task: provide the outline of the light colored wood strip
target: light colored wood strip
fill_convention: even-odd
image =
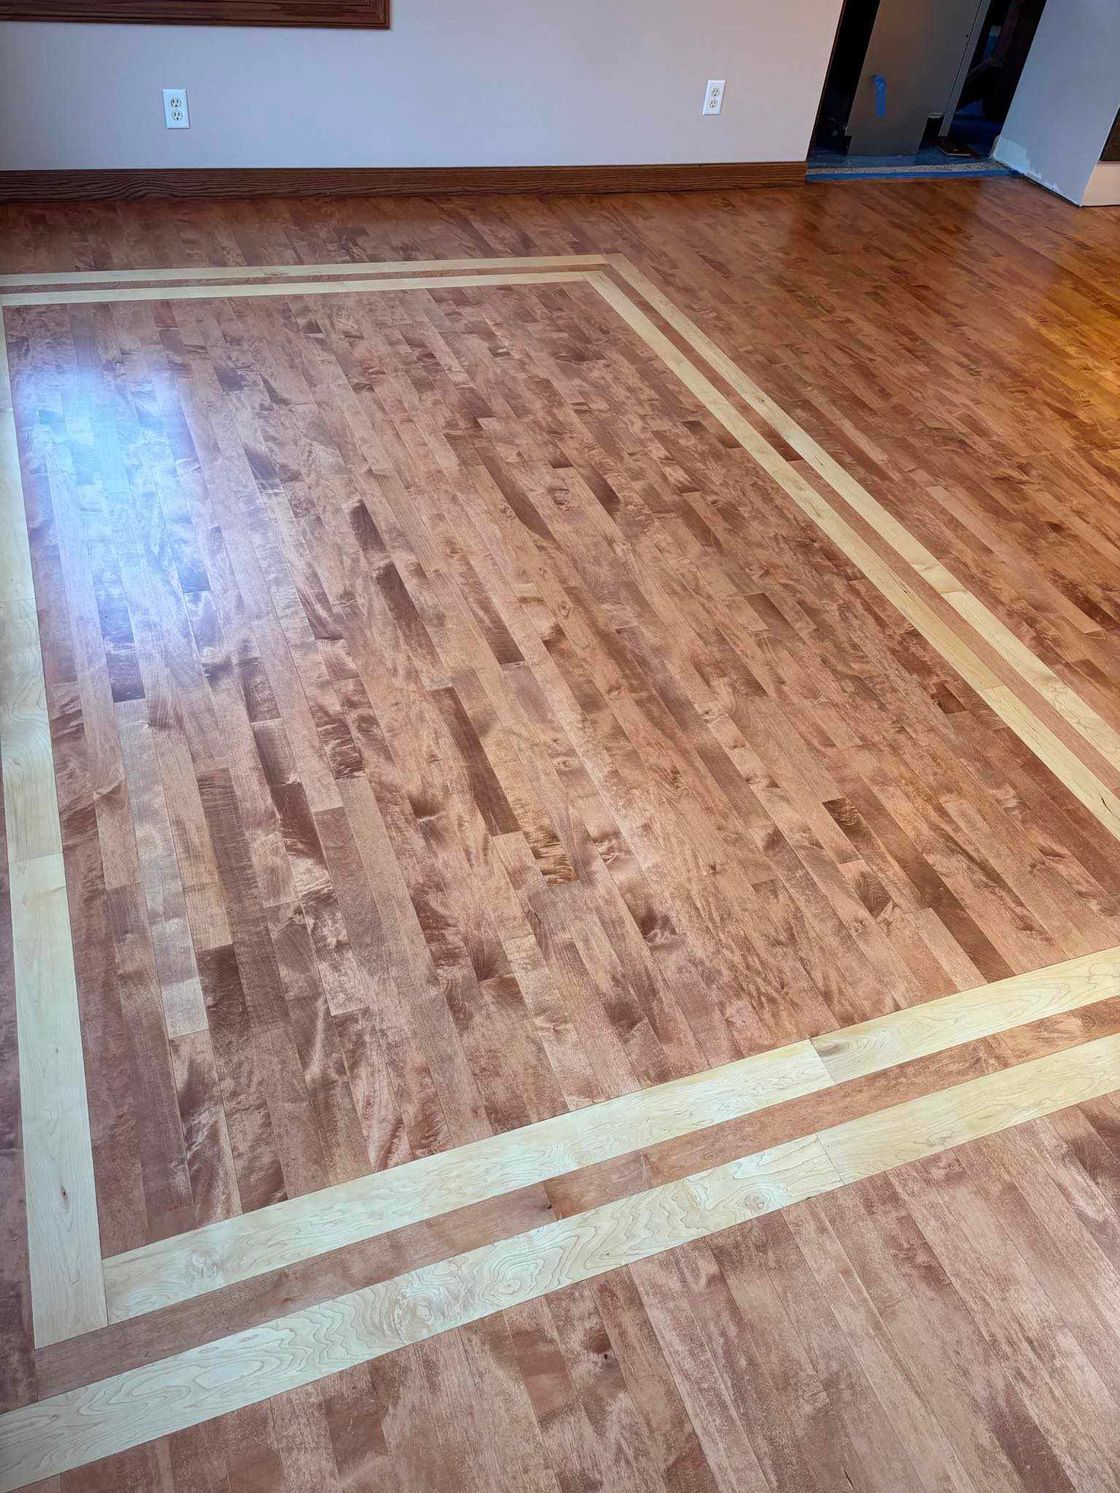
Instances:
[[[44,678],[7,357],[6,341],[0,324],[0,534],[4,535],[0,552],[0,751],[2,755],[8,852],[13,861],[60,853],[61,843]]]
[[[1108,1094],[1120,1087],[1120,1035],[1112,1035],[1040,1058],[843,1123],[818,1134],[821,1143],[845,1183],[857,1181],[970,1141],[1042,1117],[1056,1110]]]
[[[516,256],[390,261],[358,261],[245,266],[126,269],[35,273],[27,272],[0,275],[0,287],[64,285],[85,285],[176,281],[241,280],[267,276],[305,279],[332,275],[417,274],[429,272],[468,272],[492,270],[567,269],[604,267],[608,262],[607,256],[591,254]]]
[[[41,1347],[106,1325],[106,1314],[82,1046],[62,854],[10,863],[20,1087],[34,1340]]]
[[[905,1009],[807,1042],[793,1044],[460,1147],[160,1241],[104,1261],[110,1320],[121,1320],[480,1201],[802,1096],[831,1085],[1120,994],[1120,947]]]
[[[500,286],[567,283],[585,280],[589,271],[516,272],[482,275],[407,276],[395,279],[291,280],[276,284],[202,285],[160,285],[118,289],[86,289],[39,292],[14,292],[0,296],[0,306],[63,305],[154,300],[167,301],[199,299],[324,295],[455,288],[496,285]]]
[[[622,1199],[357,1291],[0,1417],[0,1493],[51,1476],[309,1383],[470,1322],[901,1165],[1110,1092],[1120,1081],[1120,1036],[1111,1036],[963,1084]]]
[[[0,566],[0,740],[11,887],[13,949],[34,1339],[41,1346],[105,1325],[106,1317],[82,1045],[46,695],[5,341],[0,324],[0,532],[4,536]]]
[[[1076,1009],[1120,994],[1120,949],[1113,948],[991,983],[979,989],[957,993],[894,1012],[812,1040],[834,1082],[843,1082]]]
[[[548,1225],[352,1293],[0,1417],[0,1490],[8,1490],[267,1398],[478,1319],[839,1186],[839,1179],[815,1138],[809,1137]]]
[[[1003,684],[983,660],[859,534],[854,528],[804,479],[626,295],[607,277],[592,272],[587,279],[752,457],[928,641],[1076,798],[1116,837],[1120,840],[1120,798],[1022,701]]]
[[[144,1246],[103,1262],[110,1320],[122,1320],[368,1238],[728,1119],[827,1087],[832,1080],[808,1041],[759,1054],[691,1077],[656,1086],[485,1139]]]
[[[1120,735],[1082,698],[1039,658],[978,598],[847,471],[647,278],[622,256],[611,255],[611,267],[733,387],[738,395],[768,423],[958,614],[1110,764],[1120,770]]]
[[[1113,766],[1120,770],[1120,737],[1100,715],[1035,654],[973,594],[960,587],[943,593],[944,598],[1022,678],[1043,696],[1073,728]]]
[[[50,731],[33,601],[23,605],[16,603],[0,607],[0,751],[3,763],[5,808],[9,855],[22,860],[54,855],[62,851],[53,768]],[[14,549],[19,543],[21,530],[5,528]]]

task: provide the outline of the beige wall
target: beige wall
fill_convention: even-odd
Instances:
[[[802,159],[806,151],[840,10],[838,0],[400,0],[395,0],[393,28],[388,32],[12,23],[0,26],[0,169],[91,167],[556,164]],[[163,128],[161,90],[163,86],[187,87],[193,128],[183,132]],[[723,115],[702,119],[700,109],[707,78],[728,78]]]

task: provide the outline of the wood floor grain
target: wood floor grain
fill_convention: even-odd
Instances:
[[[1008,817],[957,723],[920,689],[937,657],[900,661],[876,613],[854,597],[845,558],[821,544],[771,477],[722,443],[718,425],[579,284],[549,283],[398,284],[302,303],[303,284],[205,289],[205,300],[89,302],[95,291],[65,290],[68,306],[9,306],[17,406],[34,397],[40,420],[22,428],[37,553],[57,548],[62,604],[81,640],[75,705],[88,782],[118,785],[61,809],[96,836],[130,1091],[125,1109],[144,1212],[102,1201],[103,1248],[112,1256],[218,1218],[320,1190],[390,1161],[436,1151],[934,993],[965,970],[990,980],[1090,946],[1118,923],[1101,899],[1076,906],[1064,867],[1044,866],[1018,886],[993,862],[1038,859],[1043,827]],[[974,820],[966,837],[929,788],[950,781]],[[868,895],[899,909],[889,927],[867,917]],[[869,843],[852,839],[869,813]]]
[[[1116,794],[1117,691],[1116,214],[1078,214],[1019,183],[988,182],[624,199],[97,205],[0,209],[0,263],[29,291],[92,269],[125,286],[136,266],[198,266],[247,287],[282,262],[290,293],[19,307],[6,311],[87,1074],[102,1244],[111,1257],[344,1182],[762,1051],[1118,944],[1117,849],[1094,810],[1095,783]],[[1104,1098],[608,1274],[43,1485],[62,1490],[437,1487],[493,1487],[1110,1489],[1120,1486],[1113,1295],[1120,1124]],[[337,1295],[594,1208],[829,1125],[1113,1034],[1111,1001],[952,1050],[641,1150],[340,1252],[321,1271]],[[389,260],[406,280],[436,261],[626,257],[768,401],[713,379],[755,431],[893,569],[904,564],[934,623],[925,638],[746,454],[640,339],[578,282],[299,296],[324,265]],[[6,1070],[1,1318],[7,1406],[89,1382],[98,1333],[32,1352],[17,1104]],[[182,1351],[194,1310],[200,1342],[217,1329],[223,1292],[106,1337],[103,1373]],[[243,1284],[232,1331],[326,1299],[295,1270]],[[977,693],[944,658],[956,638],[980,659]],[[689,357],[687,339],[652,305],[654,324]],[[0,997],[14,990],[0,941]]]
[[[34,1479],[55,1474],[316,1381],[516,1305],[523,1304],[765,1215],[992,1133],[1109,1093],[1120,1070],[1120,1035],[1114,1035],[948,1088],[594,1208],[212,1342],[9,1412],[0,1421],[0,1493],[10,1493]]]
[[[441,1213],[377,1233],[367,1229],[356,1242],[216,1289],[197,1289],[179,1303],[154,1309],[36,1352],[34,1362],[38,1394],[45,1397],[97,1381],[110,1363],[117,1372],[147,1364],[206,1342],[451,1257],[465,1249],[512,1238],[560,1217],[568,1217],[757,1152],[783,1145],[912,1100],[930,1097],[1021,1063],[1048,1056],[1120,1033],[1120,996],[1110,1000],[872,1073],[863,1078],[772,1104],[766,1108],[657,1141],[650,1139],[637,1149]],[[383,1226],[378,1214],[371,1226]]]
[[[563,1184],[570,1197],[582,1171],[619,1160],[622,1175],[633,1174],[634,1152],[692,1138],[701,1155],[714,1144],[711,1130],[818,1096],[839,1083],[883,1073],[887,1081],[881,1092],[897,1099],[898,1066],[954,1047],[975,1048],[991,1037],[1003,1038],[988,1051],[1006,1051],[1005,1063],[1045,1052],[1079,1026],[1064,1019],[1082,1012],[1089,1031],[1111,1031],[1120,989],[1120,950],[1109,950],[899,1011],[805,1041],[798,1042],[425,1157],[106,1258],[103,1272],[108,1319],[118,1322],[307,1261],[325,1253],[573,1173]],[[787,1131],[786,1139],[806,1134],[826,1123],[818,1119]]]

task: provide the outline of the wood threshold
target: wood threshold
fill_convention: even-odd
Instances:
[[[801,185],[805,180],[805,161],[524,166],[432,167],[150,168],[22,171],[0,171],[0,202],[166,198],[231,198],[272,196],[427,195],[494,193],[607,193],[641,191],[673,192]]]

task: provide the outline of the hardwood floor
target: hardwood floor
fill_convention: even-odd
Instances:
[[[1117,1296],[1115,1216],[1118,1172],[1116,1105],[1104,1101],[961,1148],[579,1284],[43,1484],[52,1493],[117,1490],[376,1488],[505,1488],[834,1489],[1098,1490],[1116,1488]]]
[[[0,1484],[146,1442],[44,1488],[442,1487],[449,1464],[468,1487],[1097,1488],[1120,1487],[1113,1328],[1120,1022],[1120,801],[1116,213],[1079,214],[1022,184],[985,181],[677,198],[278,202],[1,208],[4,318],[22,477],[4,493],[31,570],[12,548],[3,639],[20,704],[6,715],[3,767],[15,947],[2,946],[6,1219]],[[89,1226],[64,1185],[58,1260],[95,1247],[95,1296],[44,1304],[54,1171],[29,1168],[58,1124],[90,1136]],[[33,1065],[32,1031],[64,1017],[66,881],[86,1093]],[[19,1200],[26,1148],[32,1249]]]
[[[999,792],[1027,796],[1022,769],[985,780],[993,722],[973,696],[943,711],[932,681],[954,684],[931,649],[904,645],[806,525],[581,287],[505,285],[326,296],[307,311],[297,296],[7,310],[37,573],[57,586],[43,657],[61,772],[60,811],[78,917],[79,994],[94,1067],[117,1076],[90,1100],[103,1252],[111,1256],[177,1232],[887,1010],[890,1006],[1120,942],[1120,909],[1082,860],[1046,863],[1047,825],[1028,811],[1009,822]],[[1099,860],[1120,871],[1111,839],[1084,824]]]

